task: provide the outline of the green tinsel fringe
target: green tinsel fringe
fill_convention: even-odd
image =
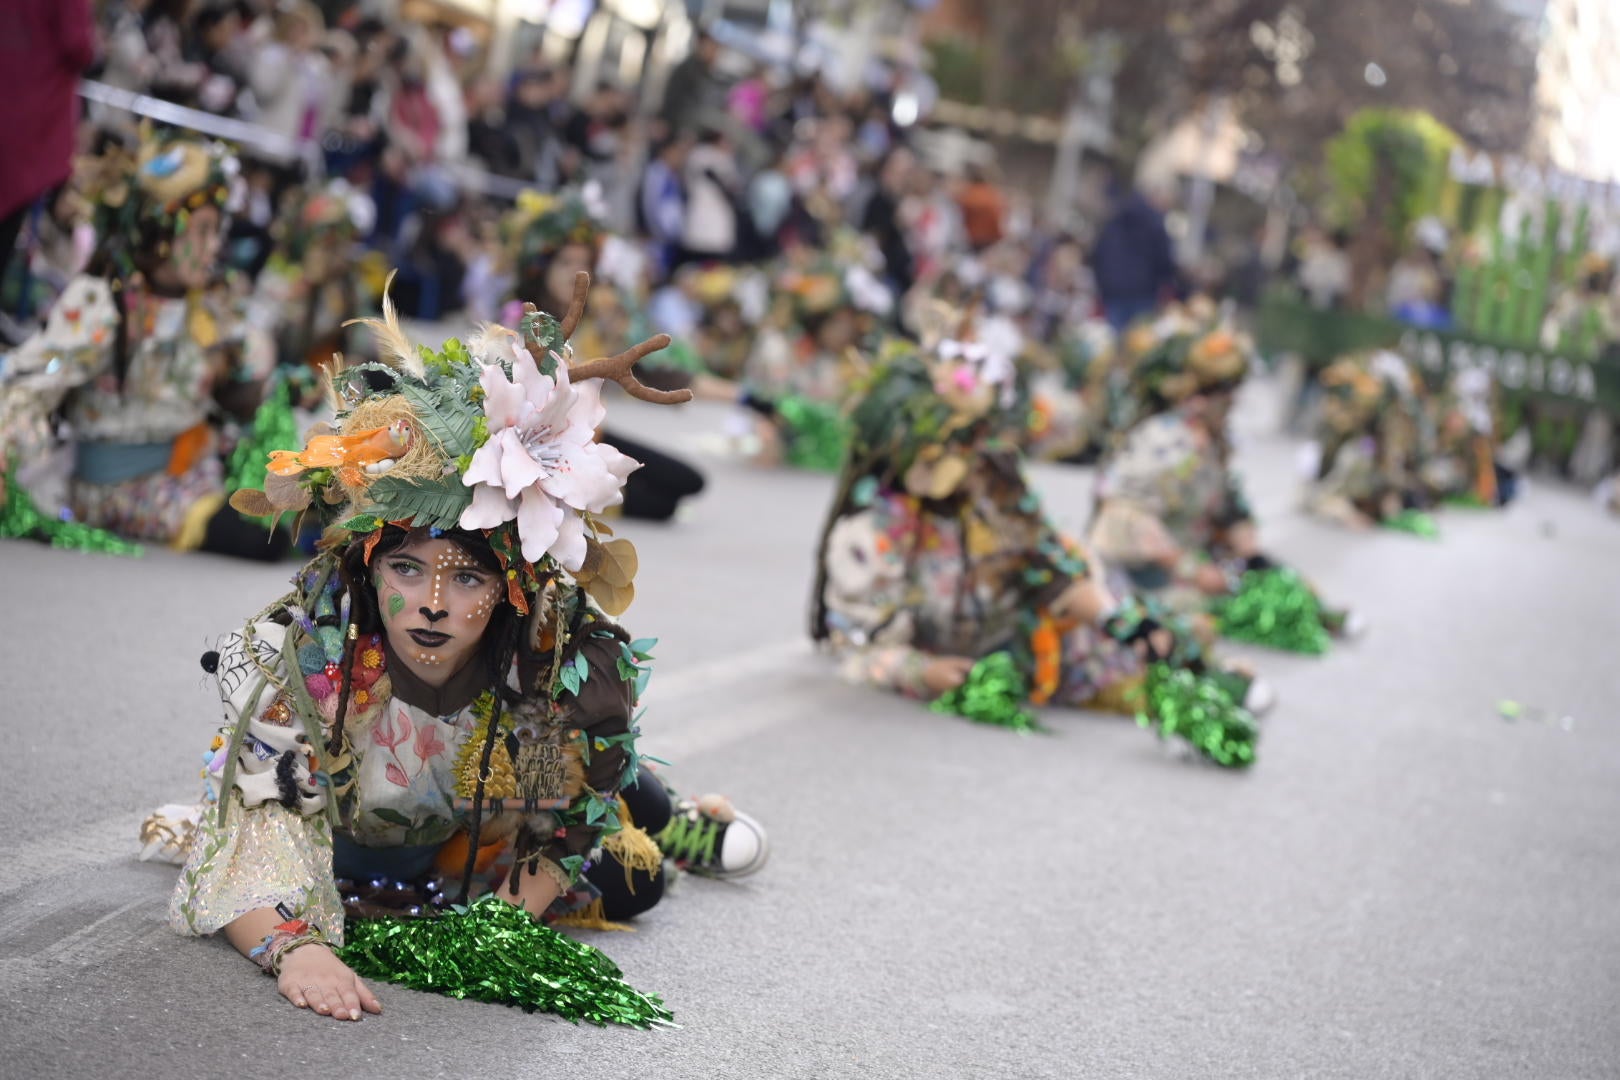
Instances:
[[[601,1026],[612,1023],[641,1028],[670,1023],[674,1017],[657,996],[642,994],[623,981],[620,969],[602,952],[539,923],[522,910],[495,897],[487,896],[432,918],[392,918],[349,920],[340,957],[357,975],[456,998],[519,1006],[528,1012],[547,1011],[576,1023],[582,1020]]]
[[[796,467],[821,472],[838,472],[842,467],[849,440],[848,422],[837,407],[790,394],[776,403],[776,414],[787,427],[786,456],[788,463]]]
[[[1147,674],[1145,709],[1136,717],[1141,726],[1158,730],[1163,737],[1177,737],[1191,744],[1206,758],[1218,765],[1230,768],[1245,768],[1254,763],[1259,730],[1254,718],[1214,679],[1196,674],[1187,669],[1154,663]]]
[[[1472,492],[1446,496],[1442,501],[1443,505],[1450,508],[1483,510],[1494,509],[1493,505],[1488,503]]]
[[[1244,573],[1239,591],[1235,595],[1218,599],[1211,606],[1221,634],[1230,639],[1308,655],[1322,655],[1328,651],[1332,639],[1323,625],[1319,599],[1297,573],[1284,567]]]
[[[932,712],[961,716],[974,722],[1004,727],[1023,733],[1043,730],[1036,715],[1025,707],[1027,692],[1025,677],[1010,652],[993,653],[977,662],[961,686],[942,695],[929,706]]]
[[[285,377],[274,390],[266,396],[255,415],[252,429],[238,443],[228,459],[225,486],[228,495],[242,489],[262,489],[266,482],[270,452],[276,450],[299,450],[303,445],[291,404],[294,388]],[[247,518],[269,527],[270,517]]]
[[[1427,539],[1439,539],[1439,529],[1433,517],[1425,512],[1408,508],[1381,522],[1382,527],[1397,531],[1406,532]]]
[[[41,511],[31,497],[15,479],[14,474],[8,470],[5,477],[5,500],[0,509],[0,538],[32,539],[47,543],[56,548],[118,555],[139,556],[144,552],[142,546],[124,539],[110,532],[77,522],[60,520]]]

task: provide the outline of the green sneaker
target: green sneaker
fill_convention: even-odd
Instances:
[[[765,865],[770,852],[764,828],[754,818],[737,811],[721,796],[705,796],[700,799],[679,799],[670,821],[653,839],[663,854],[682,870],[716,878],[736,878],[755,873]]]

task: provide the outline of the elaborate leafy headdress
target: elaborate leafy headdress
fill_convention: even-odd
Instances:
[[[276,225],[278,245],[285,257],[293,261],[301,260],[314,245],[330,236],[347,242],[364,230],[375,212],[368,199],[343,180],[334,180],[304,192],[289,208],[289,212]]]
[[[333,544],[363,543],[368,558],[386,524],[410,528],[482,530],[506,570],[509,601],[522,613],[552,568],[569,572],[610,615],[622,612],[632,600],[636,555],[628,541],[603,539],[612,533],[597,516],[622,501],[622,485],[638,463],[594,438],[605,412],[600,400],[601,380],[616,380],[634,397],[663,405],[690,400],[690,391],[656,391],[642,385],[631,370],[636,362],[670,343],[662,333],[612,357],[575,362],[568,342],[584,313],[590,276],[579,274],[571,307],[561,322],[528,303],[518,329],[483,327],[465,343],[451,338],[439,351],[411,347],[385,295],[383,318],[357,320],[375,330],[384,361],[341,369],[332,378],[341,409],[335,429],[313,433],[302,450],[273,452],[264,490],[244,489],[232,497],[232,506],[249,515],[300,513],[315,504],[341,508]]]
[[[1225,327],[1218,326],[1194,329],[1178,327],[1161,337],[1136,366],[1133,376],[1145,401],[1160,405],[1173,406],[1197,394],[1235,389],[1248,373],[1251,348],[1243,337]]]
[[[571,190],[552,195],[527,190],[518,197],[515,207],[502,221],[502,231],[512,263],[521,271],[548,258],[569,244],[582,244],[595,249],[606,235],[606,227],[593,211],[582,194]]]
[[[190,214],[208,205],[226,211],[240,166],[225,145],[166,130],[155,134],[143,128],[139,149],[133,152],[121,144],[111,143],[101,155],[81,161],[79,169],[85,194],[96,208],[94,222],[109,269],[117,276],[127,276],[133,269],[137,252],[166,257],[176,234],[185,228]]]
[[[976,339],[973,318],[938,302],[926,309],[920,320],[921,343],[891,341],[856,387],[856,402],[851,413],[852,439],[848,471],[883,474],[882,480],[898,482],[914,495],[939,498],[949,495],[966,475],[983,435],[1013,428],[1016,370],[1011,358]]]

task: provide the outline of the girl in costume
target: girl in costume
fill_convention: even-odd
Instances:
[[[927,321],[922,348],[894,342],[861,380],[849,458],[820,543],[811,625],[812,637],[831,646],[847,678],[926,700],[973,718],[1023,728],[1034,725],[1025,705],[1053,703],[1145,715],[1223,764],[1244,765],[1253,759],[1254,722],[1240,703],[1269,693],[1262,684],[1211,665],[1195,638],[1173,618],[1109,589],[1095,560],[1052,528],[1021,474],[1011,411],[1012,365],[982,347],[959,318],[937,306]]]
[[[290,1002],[342,1020],[381,1010],[362,976],[584,1017],[642,1024],[668,1017],[659,1004],[623,988],[607,960],[510,918],[506,904],[549,919],[587,907],[592,921],[633,917],[659,901],[665,855],[704,871],[746,874],[764,862],[763,831],[721,802],[678,803],[638,761],[633,711],[646,679],[649,642],[636,641],[612,620],[633,599],[636,552],[596,517],[618,502],[637,463],[595,437],[603,379],[655,404],[689,399],[642,386],[631,366],[669,341],[661,335],[613,357],[576,362],[567,342],[583,311],[585,283],[563,323],[528,306],[519,332],[492,326],[437,353],[419,352],[402,336],[388,304],[376,327],[385,361],[339,371],[333,385],[343,404],[336,429],[313,435],[301,450],[273,453],[266,487],[232,497],[245,514],[299,514],[318,504],[342,507],[320,553],[294,577],[294,587],[204,658],[218,679],[226,718],[205,759],[206,801],[196,822],[154,819],[147,838],[187,853],[169,912],[182,934],[223,934],[277,980]],[[558,987],[527,975],[497,990],[491,970],[519,968],[539,956]],[[374,920],[384,910],[419,916],[473,904],[404,928]],[[434,966],[434,949],[459,933],[457,964]],[[405,934],[424,956],[387,943]],[[465,981],[444,981],[448,969],[469,972]]]
[[[792,249],[772,284],[773,292],[765,325],[753,339],[745,371],[742,404],[767,421],[758,460],[762,464],[786,463],[799,467],[834,473],[841,467],[849,436],[844,413],[854,386],[858,351],[875,346],[894,309],[894,293],[872,272],[869,242],[840,230],[825,252],[802,246]]]
[[[1096,510],[1089,533],[1094,550],[1121,571],[1133,589],[1156,596],[1171,609],[1204,624],[1206,635],[1214,630],[1204,617],[1212,613],[1227,635],[1310,653],[1325,651],[1327,636],[1355,628],[1347,613],[1326,608],[1297,576],[1273,563],[1260,549],[1257,527],[1232,463],[1228,419],[1237,389],[1248,369],[1248,346],[1233,333],[1218,327],[1198,333],[1177,332],[1166,337],[1138,367],[1141,417],[1100,472]]]
[[[221,146],[164,133],[146,137],[134,155],[116,146],[88,166],[87,186],[97,193],[99,247],[86,273],[69,282],[40,335],[19,347],[0,369],[0,437],[14,460],[36,460],[55,446],[54,422],[60,410],[73,433],[75,455],[64,501],[78,521],[135,539],[264,559],[278,558],[286,546],[226,507],[219,439],[221,425],[251,418],[274,360],[272,350],[212,285],[237,163]],[[48,507],[63,497],[39,492]]]
[[[1411,520],[1433,502],[1422,476],[1423,405],[1416,376],[1403,358],[1386,350],[1343,357],[1326,367],[1319,377],[1321,400],[1318,462],[1306,494],[1305,507],[1315,515],[1356,529]]]
[[[376,214],[368,196],[354,190],[346,181],[336,180],[298,193],[288,204],[274,228],[276,245],[257,281],[257,303],[276,314],[278,355],[283,365],[323,368],[335,354],[346,352],[344,323],[354,311],[362,309],[355,245]]]

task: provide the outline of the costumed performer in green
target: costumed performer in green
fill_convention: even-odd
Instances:
[[[851,451],[820,542],[810,633],[838,656],[845,678],[931,701],[942,710],[1026,730],[1036,725],[1025,706],[1050,703],[1135,714],[1187,739],[1220,764],[1243,766],[1253,761],[1255,725],[1242,703],[1270,696],[1265,684],[1213,664],[1187,626],[1148,605],[1113,592],[1090,554],[1053,530],[1021,472],[1011,361],[975,342],[970,322],[939,304],[922,321],[922,343],[892,342],[858,383]]]
[[[664,856],[719,874],[748,873],[765,861],[764,831],[726,805],[677,804],[638,760],[633,715],[650,649],[612,621],[631,601],[637,554],[597,517],[619,501],[636,462],[596,438],[603,380],[658,405],[689,399],[642,386],[631,366],[669,340],[661,335],[612,357],[576,362],[567,342],[582,313],[589,279],[582,277],[563,323],[528,306],[517,331],[493,325],[436,353],[416,350],[401,334],[389,304],[375,324],[384,361],[339,371],[333,386],[342,403],[336,430],[314,433],[302,450],[273,453],[265,490],[240,490],[232,500],[247,515],[299,514],[321,504],[339,508],[319,554],[295,576],[293,590],[261,611],[204,659],[217,676],[226,718],[204,762],[208,800],[189,836],[174,839],[187,856],[170,908],[171,926],[185,934],[222,933],[262,967],[292,1004],[345,1020],[382,1008],[363,976],[596,1020],[644,1024],[668,1017],[659,1003],[624,988],[607,959],[532,922],[587,910],[598,918],[629,918],[658,902]],[[426,945],[410,955],[384,910],[418,918],[417,936],[461,926],[455,963]],[[524,945],[568,966],[535,979]],[[527,912],[517,923],[550,938],[514,940],[509,904]]]

